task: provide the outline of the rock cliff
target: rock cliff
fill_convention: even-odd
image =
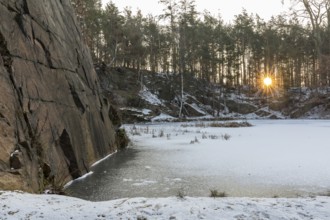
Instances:
[[[98,159],[116,150],[119,142],[117,137],[123,135],[116,131],[119,125],[111,122],[112,112],[111,104],[101,95],[98,76],[95,72],[88,48],[83,43],[82,36],[69,0],[0,0],[0,189],[19,189],[27,191],[36,192],[44,190],[47,185],[59,185],[72,178],[76,178],[87,172],[90,165]]]

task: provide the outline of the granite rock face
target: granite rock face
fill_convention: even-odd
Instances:
[[[108,100],[101,95],[98,76],[95,72],[88,48],[83,43],[82,36],[69,0],[0,0],[0,189],[18,189],[33,192],[43,191],[48,184],[55,184],[76,178],[87,172],[92,163],[117,149],[117,134],[118,122],[114,126],[109,116],[109,111],[113,111]]]

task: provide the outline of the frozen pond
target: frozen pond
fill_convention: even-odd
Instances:
[[[69,193],[74,196],[90,200],[105,200],[128,197],[161,197],[176,196],[180,191],[189,196],[209,196],[211,188],[226,193],[227,195],[237,197],[294,197],[324,193],[330,190],[330,131],[330,121],[322,120],[249,120],[253,127],[228,128],[220,128],[210,127],[208,124],[213,122],[201,122],[181,123],[167,123],[136,125],[126,125],[125,127],[134,145],[123,151],[117,153],[92,168],[93,174],[81,180],[75,181],[68,189]],[[228,136],[228,141],[223,137]]]

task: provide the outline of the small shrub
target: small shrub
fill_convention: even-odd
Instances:
[[[141,136],[141,133],[136,130],[132,130],[134,131],[130,133],[134,136]]]
[[[129,139],[126,133],[125,129],[118,129],[116,133],[116,143],[119,148],[122,149],[126,148],[130,140]]]
[[[53,194],[66,195],[69,193],[68,192],[65,188],[66,182],[67,184],[68,179],[70,179],[71,174],[66,172],[66,168],[61,164],[58,165],[57,169],[53,170],[46,164],[44,164],[43,167],[44,176],[43,177],[43,184],[42,189],[43,187],[43,193],[48,194]],[[45,176],[45,169],[49,169],[49,176]],[[77,171],[72,171],[75,172]]]
[[[225,123],[215,122],[213,122],[208,125],[211,127],[225,127]]]
[[[197,122],[194,124],[188,124],[190,123],[181,124],[181,127],[187,128],[188,127],[196,127],[205,128],[206,126],[207,125],[203,122]]]
[[[202,135],[202,139],[207,139],[207,136],[204,132]]]
[[[193,140],[191,140],[190,144],[200,143],[199,142],[199,141],[197,137],[195,135],[195,139]]]
[[[218,136],[216,135],[209,135],[209,138],[215,140],[213,139],[218,139]]]
[[[187,128],[188,127],[197,127],[201,128],[212,127],[226,127],[230,128],[245,127],[250,127],[253,125],[246,121],[240,122],[232,121],[234,122],[224,122],[226,123],[218,122],[214,122],[208,123],[202,122],[198,122],[193,125],[194,124],[185,123],[187,124],[181,124],[181,127]]]
[[[326,192],[321,194],[321,196],[330,197],[330,190]]]
[[[138,130],[136,126],[135,125],[130,129],[130,133],[134,136],[136,135],[140,136],[141,134]]]
[[[229,140],[231,137],[232,136],[228,134],[224,134],[223,136],[222,134],[222,139],[225,140]]]
[[[216,198],[217,197],[227,197],[227,194],[224,192],[219,192],[219,191],[215,189],[211,189],[210,192],[210,197]]]
[[[68,193],[66,192],[65,191],[65,187],[66,181],[69,176],[68,175],[60,174],[58,175],[60,176],[55,176],[52,183],[51,182],[51,187],[50,191],[47,191],[51,193],[49,194],[54,194],[65,195]]]
[[[223,123],[217,122],[213,122],[208,125],[211,127],[224,127],[231,128],[246,127],[250,127],[253,125],[246,121],[242,122],[229,122]]]
[[[166,135],[168,140],[170,140],[171,134],[168,134]]]
[[[195,143],[199,143],[199,141],[195,135],[195,140],[194,138]]]
[[[164,137],[165,135],[163,130],[160,131],[158,136],[160,137]]]
[[[187,196],[185,190],[182,188],[180,188],[177,193],[177,196],[179,199],[183,199]]]
[[[145,135],[146,134],[149,134],[149,126],[147,126],[144,130]]]
[[[195,126],[196,127],[205,128],[206,126],[207,125],[203,122],[198,122],[200,123],[196,123]]]

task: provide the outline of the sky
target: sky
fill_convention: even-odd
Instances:
[[[221,15],[225,22],[229,22],[233,20],[235,15],[239,14],[243,8],[246,9],[249,14],[254,13],[258,14],[262,19],[269,20],[272,15],[277,15],[284,11],[288,9],[288,4],[282,5],[281,0],[215,0],[195,0],[198,12],[202,12],[205,10],[210,11],[212,15],[216,15],[220,12]],[[137,8],[141,9],[144,15],[150,14],[157,15],[162,14],[163,8],[164,10],[164,5],[159,3],[158,4],[159,0],[146,0],[142,1],[130,0],[112,0],[113,3],[121,10],[127,6],[131,7],[132,11],[136,11]],[[104,5],[111,0],[101,0]]]

